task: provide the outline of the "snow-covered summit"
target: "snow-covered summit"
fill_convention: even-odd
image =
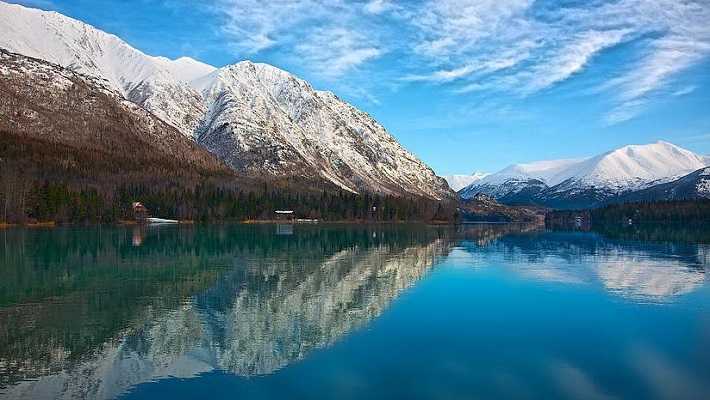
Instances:
[[[332,93],[315,90],[309,83],[273,66],[245,61],[218,69],[190,58],[171,59],[146,55],[115,36],[63,15],[0,2],[0,47],[16,53],[45,60],[83,74],[101,79],[127,99],[179,129],[185,135],[194,138],[238,171],[261,177],[320,179],[352,192],[366,191],[387,194],[412,194],[438,199],[454,196],[443,179],[401,146],[384,128],[367,114],[342,101]]]
[[[489,175],[489,173],[481,172],[477,171],[469,175],[459,174],[444,176],[443,177],[447,182],[452,190],[458,191],[471,184],[479,181]]]
[[[707,159],[690,151],[664,141],[659,141],[655,143],[643,145],[628,145],[590,158],[552,160],[512,165],[481,180],[478,184],[500,184],[511,179],[525,180],[530,179],[540,180],[549,186],[554,186],[571,179],[586,185],[606,187],[625,187],[631,185],[641,185],[681,176],[707,165]]]
[[[187,83],[203,73],[210,73],[215,68],[185,57],[175,60],[147,55],[131,46],[116,36],[99,30],[88,24],[55,12],[44,11],[6,3],[0,1],[0,47],[13,52],[55,63],[79,73],[104,79],[128,100],[135,102],[177,128],[184,134],[190,136],[204,111],[201,96]]]
[[[527,163],[515,164],[511,165],[496,173],[489,175],[481,180],[480,184],[501,184],[507,181],[512,180],[524,181],[532,179],[539,180],[549,185],[555,185],[569,178],[568,169],[577,164],[587,159],[561,159],[559,160],[550,160]]]
[[[543,161],[524,164],[515,164],[470,185],[460,191],[462,198],[469,198],[478,193],[484,193],[511,202],[529,202],[548,204],[554,199],[554,204],[561,204],[566,199],[583,196],[596,203],[606,197],[671,181],[708,165],[708,158],[664,141],[659,142],[643,145],[629,145],[588,158],[576,159]]]
[[[706,160],[701,156],[673,144],[663,141],[659,141],[655,143],[644,145],[629,145],[591,158],[571,166],[565,171],[569,179],[573,179],[590,186],[598,186],[610,188],[627,189],[673,179],[679,177],[706,166]]]
[[[368,191],[394,194],[409,193],[440,199],[450,195],[443,179],[436,176],[432,170],[407,151],[378,123],[367,114],[346,103],[330,92],[316,90],[308,83],[283,70],[270,65],[244,61],[220,69],[194,84],[200,88],[208,106],[207,113],[197,132],[198,141],[238,170],[253,174],[270,174],[276,176],[294,175],[306,178],[319,176],[345,190],[353,192]]]
[[[158,65],[167,70],[177,79],[183,81],[191,83],[199,78],[203,77],[210,74],[216,70],[217,68],[211,65],[199,61],[189,57],[181,57],[173,60],[166,57],[159,56],[152,58]]]

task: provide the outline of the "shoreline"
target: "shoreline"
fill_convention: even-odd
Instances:
[[[415,224],[437,226],[454,226],[468,223],[441,221],[422,221],[418,220],[404,221],[383,221],[349,220],[325,221],[324,220],[312,221],[307,220],[301,221],[265,220],[221,221],[217,222],[196,222],[192,220],[179,220],[178,223],[169,225],[227,225],[231,224],[248,225],[353,225],[388,225]],[[27,228],[31,229],[42,228],[74,227],[107,226],[143,227],[163,225],[164,224],[146,224],[135,221],[127,220],[119,220],[119,221],[107,223],[58,223],[54,221],[46,221],[21,224],[15,223],[0,223],[0,230],[4,229],[19,228]],[[505,224],[500,222],[476,222],[480,224]]]

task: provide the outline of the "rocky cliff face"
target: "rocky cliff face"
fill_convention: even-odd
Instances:
[[[295,175],[307,177],[318,176],[350,192],[374,192],[399,195],[408,194],[443,199],[452,195],[443,179],[436,176],[434,172],[401,146],[384,128],[368,115],[344,102],[332,93],[314,90],[308,83],[270,65],[243,62],[221,69],[200,83],[209,109],[196,135],[198,141],[236,169],[249,174],[283,176]]]

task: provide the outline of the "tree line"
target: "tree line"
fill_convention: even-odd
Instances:
[[[546,216],[546,224],[551,227],[565,228],[580,225],[594,228],[604,226],[623,224],[653,223],[699,225],[710,223],[710,199],[698,199],[694,200],[660,201],[652,201],[614,204],[599,208],[587,210],[559,210],[548,212]]]
[[[10,178],[2,180],[3,188],[0,192],[0,203],[3,207],[0,216],[0,222],[18,223],[52,221],[59,223],[108,223],[133,219],[132,203],[139,200],[147,207],[152,216],[202,222],[260,220],[273,219],[275,210],[293,210],[296,217],[335,221],[408,221],[453,220],[455,211],[452,207],[427,199],[371,194],[367,193],[360,195],[342,191],[336,192],[324,191],[317,193],[296,193],[270,188],[266,184],[258,191],[244,191],[216,186],[208,183],[198,184],[193,188],[177,187],[167,187],[157,188],[142,184],[132,184],[122,185],[110,192],[89,186],[77,189],[67,184],[48,181],[26,182]]]

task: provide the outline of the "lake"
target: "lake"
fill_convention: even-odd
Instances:
[[[417,225],[303,225],[84,227],[0,230],[0,399],[180,399],[203,398],[297,399],[301,398],[434,399],[562,398],[581,399],[710,399],[710,245],[694,243],[694,235],[657,237],[579,232],[548,232],[535,227],[511,225],[472,225],[454,228]]]

